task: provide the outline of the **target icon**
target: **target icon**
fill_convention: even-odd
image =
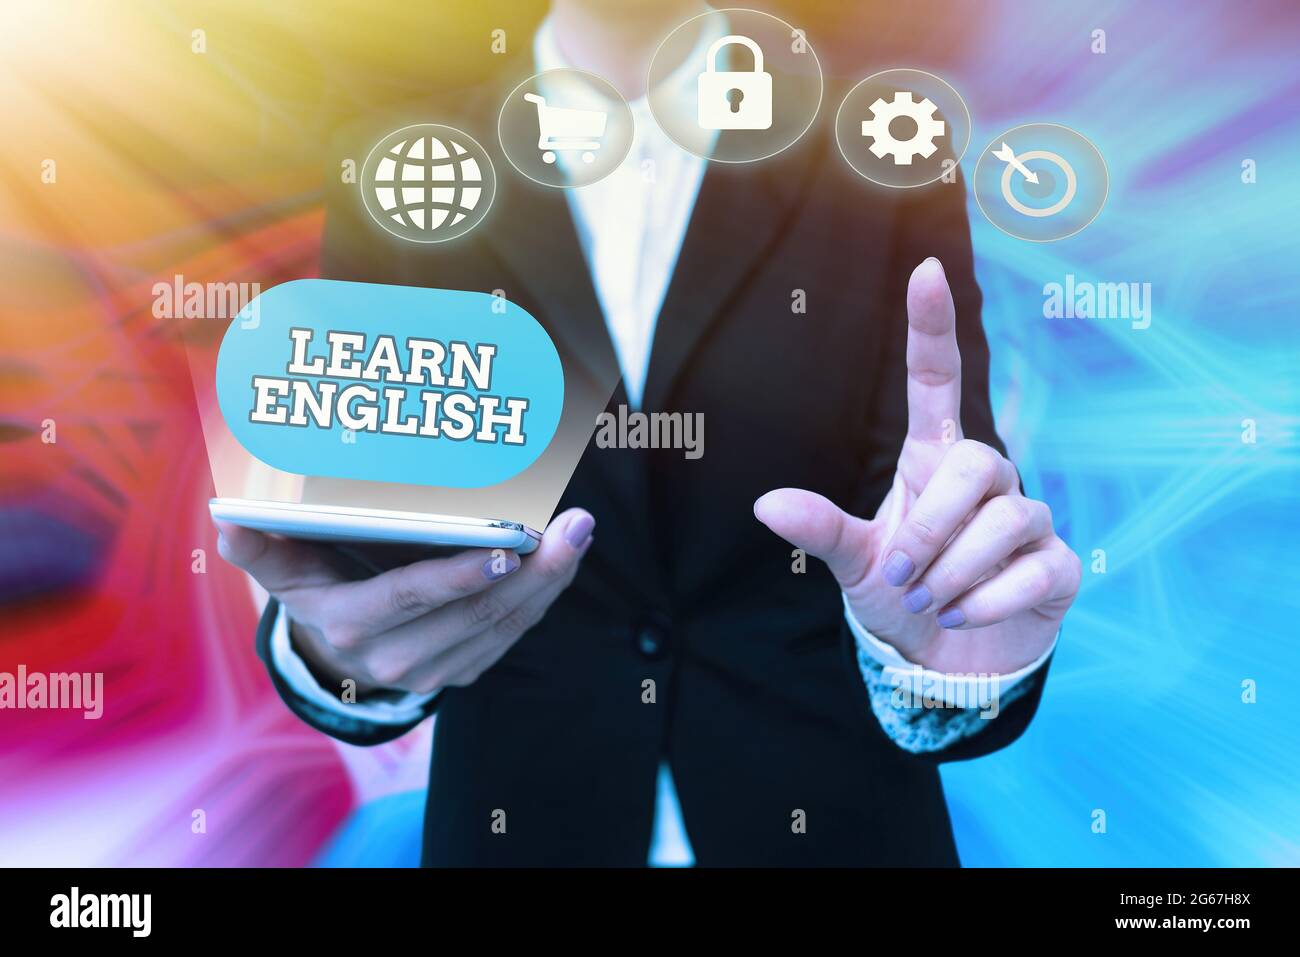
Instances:
[[[1058,124],[1029,124],[1009,130],[991,142],[980,156],[973,176],[973,192],[979,208],[994,226],[1011,236],[1033,242],[1050,242],[1070,237],[1088,226],[1100,213],[1108,195],[1109,179],[1105,162],[1095,145],[1080,133]]]
[[[1001,181],[1001,190],[1004,198],[1011,207],[1024,215],[1034,217],[1045,217],[1054,215],[1065,209],[1075,197],[1077,190],[1077,177],[1073,168],[1066,160],[1057,153],[1045,150],[1031,150],[1016,157],[1018,164],[1008,163],[1003,173]],[[1033,160],[1042,160],[1052,163],[1064,174],[1066,183],[1063,195],[1054,203],[1046,207],[1038,208],[1029,206],[1020,200],[1012,190],[1013,176],[1018,173],[1023,177],[1028,169],[1024,164]],[[1030,182],[1037,183],[1040,178],[1034,173],[1035,178]]]

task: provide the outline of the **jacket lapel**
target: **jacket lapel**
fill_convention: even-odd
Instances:
[[[595,432],[597,414],[608,406],[615,409],[628,401],[621,380],[620,368],[564,192],[529,182],[510,170],[508,182],[499,182],[491,229],[485,229],[483,239],[488,251],[509,273],[502,281],[506,296],[526,309],[547,329],[564,362],[566,405],[581,409],[578,427]],[[650,604],[662,603],[662,585],[655,564],[650,540],[644,452],[620,449],[600,449],[590,442],[565,497],[573,504],[592,508],[604,523],[612,516],[612,525],[603,533],[618,545],[603,552],[602,571],[614,592],[640,592]]]
[[[505,296],[528,309],[548,331],[561,353],[573,359],[565,374],[583,373],[591,378],[593,387],[612,393],[619,381],[618,364],[564,192],[532,183],[512,171],[498,173],[497,207],[491,214],[495,222],[485,231],[484,240],[509,273],[511,280],[528,293],[523,297],[506,285]]]
[[[744,280],[761,265],[768,251],[778,244],[807,187],[818,150],[812,143],[802,143],[777,157],[743,165],[711,162],[705,174],[673,276],[657,322],[643,402],[646,411],[661,409],[697,343]]]

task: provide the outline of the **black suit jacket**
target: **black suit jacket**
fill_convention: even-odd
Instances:
[[[751,505],[763,492],[786,485],[816,490],[854,513],[871,516],[888,489],[906,428],[905,289],[910,271],[927,255],[941,258],[954,293],[963,370],[963,425],[967,436],[998,446],[988,395],[988,361],[961,182],[910,190],[877,188],[850,171],[834,146],[829,109],[795,146],[764,162],[708,167],[656,330],[642,408],[704,413],[704,456],[688,461],[680,450],[614,450],[588,445],[560,506],[584,506],[597,518],[597,537],[574,582],[539,623],[471,687],[445,689],[427,709],[438,712],[422,856],[428,865],[643,865],[651,839],[657,765],[670,761],[691,843],[700,865],[955,865],[958,861],[937,762],[975,757],[1005,746],[1020,735],[1036,710],[1045,674],[982,731],[935,755],[912,756],[890,741],[871,712],[836,584],[819,562],[793,574],[791,548],[754,519]],[[338,157],[362,157],[381,132],[417,120],[451,123],[471,133],[493,154],[500,184],[495,206],[483,224],[461,240],[429,248],[378,237],[350,184],[331,187],[322,271],[329,278],[490,291],[500,288],[547,326],[569,368],[613,362],[612,348],[563,194],[519,177],[501,155],[494,127],[500,92],[493,89],[456,110],[438,103],[342,138]],[[288,706],[323,732],[356,744],[377,744],[405,732],[323,714],[271,674]],[[277,608],[272,601],[259,630],[259,651],[268,663],[267,638]],[[644,680],[656,682],[656,704],[642,703]],[[791,829],[794,810],[806,812],[806,834]],[[806,295],[806,315],[791,311],[796,289]],[[507,814],[504,835],[491,828],[497,810]],[[620,386],[608,406],[627,402]]]

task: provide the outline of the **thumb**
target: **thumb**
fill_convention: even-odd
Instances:
[[[786,488],[771,491],[760,497],[754,504],[755,517],[775,533],[797,547],[825,562],[843,590],[859,584],[871,565],[874,544],[870,523],[845,512],[824,496],[800,489]]]

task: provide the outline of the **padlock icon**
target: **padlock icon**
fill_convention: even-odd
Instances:
[[[697,89],[697,122],[702,129],[721,130],[765,130],[772,126],[772,75],[764,71],[763,51],[753,39],[739,35],[727,35],[714,42],[707,52],[706,72],[699,75]],[[722,47],[740,43],[753,53],[753,71],[717,71],[717,59]]]

